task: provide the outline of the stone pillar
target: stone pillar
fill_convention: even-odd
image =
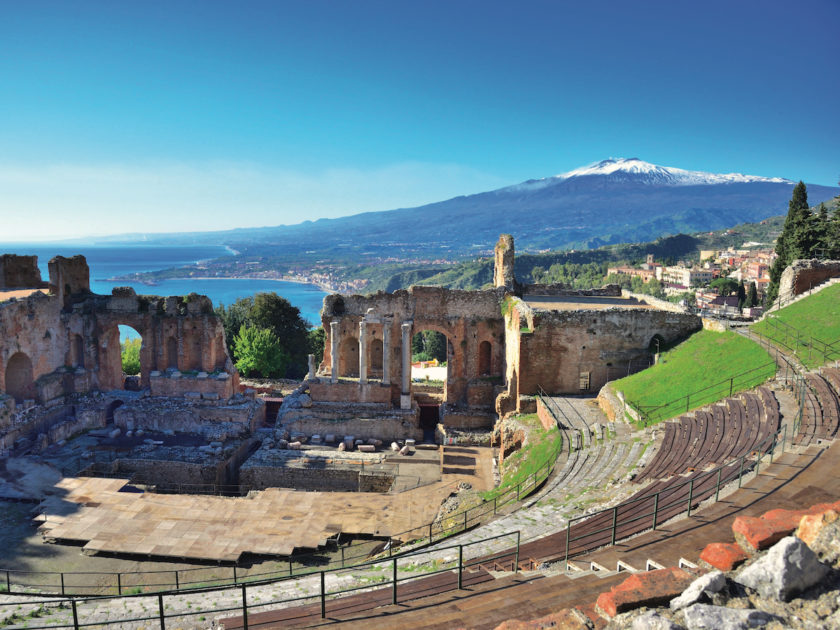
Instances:
[[[501,234],[495,248],[494,283],[494,287],[505,287],[510,291],[515,291],[514,260],[515,262],[514,241],[513,236],[508,234]]]
[[[305,380],[310,380],[315,379],[315,354],[308,354],[308,373]]]
[[[402,371],[401,388],[401,409],[411,409],[410,387],[411,371],[411,338],[412,322],[404,322],[401,326],[401,331],[402,335],[401,342]]]
[[[390,346],[391,334],[390,321],[386,320],[383,320],[383,368],[382,385],[390,385]]]
[[[333,320],[330,324],[331,364],[331,383],[337,383],[338,379],[339,365],[339,359],[338,355],[339,351],[339,323]]]
[[[362,321],[359,324],[359,380],[360,384],[367,384],[367,347],[366,322]]]

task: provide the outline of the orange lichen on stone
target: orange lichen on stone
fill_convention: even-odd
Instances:
[[[619,585],[612,587],[610,591],[601,593],[597,599],[596,608],[605,615],[613,618],[616,614],[644,606],[659,606],[667,603],[682,592],[696,577],[677,567],[669,568],[634,574]]]
[[[834,509],[830,509],[816,514],[808,514],[802,517],[796,530],[795,535],[806,544],[810,546],[814,543],[825,526],[836,521],[840,518],[840,513]]]

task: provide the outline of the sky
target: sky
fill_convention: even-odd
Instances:
[[[840,176],[837,142],[840,136],[840,3],[836,0],[758,0],[683,2],[645,0],[588,2],[459,0],[408,2],[353,0],[145,1],[141,2],[0,0],[0,243],[120,233],[194,231],[297,223],[304,220],[420,205],[561,173],[609,157],[637,157],[660,165],[716,172],[740,172],[834,186]]]

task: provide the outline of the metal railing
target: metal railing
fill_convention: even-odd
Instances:
[[[773,344],[788,350],[804,361],[807,348],[807,359],[810,363],[815,357],[821,364],[840,359],[840,339],[829,343],[810,335],[802,333],[798,328],[779,320],[776,316],[769,315],[761,323],[766,323],[775,334],[763,333],[759,330],[753,329],[752,332],[760,337],[768,340]]]
[[[699,503],[714,496],[714,501],[718,502],[721,487],[737,480],[739,489],[745,475],[753,469],[758,474],[763,456],[769,456],[770,464],[779,450],[784,453],[787,442],[787,425],[764,440],[751,454],[746,453],[733,461],[674,485],[670,485],[657,492],[631,499],[613,507],[588,515],[572,518],[567,522],[564,559],[565,567],[568,572],[570,558],[609,545],[614,545],[617,540],[633,535],[648,528],[633,524],[648,521],[653,531],[661,523],[683,513],[688,517]]]
[[[635,408],[639,413],[642,422],[645,426],[675,417],[692,409],[714,403],[741,391],[759,385],[775,375],[777,366],[775,362],[770,362],[729,377],[705,388],[699,389],[660,405],[640,405]]]
[[[379,589],[389,589],[388,604],[400,603],[400,584],[447,573],[452,575],[451,581],[435,583],[434,590],[438,592],[463,588],[465,574],[475,567],[491,566],[493,570],[519,571],[520,531],[513,531],[465,544],[447,546],[430,551],[417,552],[382,560],[375,560],[356,565],[351,569],[325,569],[315,570],[304,576],[294,576],[283,581],[296,581],[295,591],[307,591],[305,586],[297,586],[308,578],[317,578],[318,588],[316,593],[298,596],[263,599],[260,595],[249,600],[249,589],[278,584],[278,580],[257,580],[243,581],[238,584],[240,591],[237,604],[210,608],[190,604],[186,612],[168,612],[170,598],[184,596],[179,590],[158,591],[152,594],[132,593],[118,598],[124,602],[134,599],[152,600],[156,604],[147,614],[102,620],[102,612],[115,597],[111,596],[40,599],[34,602],[11,601],[0,603],[0,611],[12,608],[20,610],[28,603],[37,611],[47,607],[69,610],[65,615],[67,623],[52,621],[47,625],[37,625],[37,614],[31,615],[24,626],[30,630],[38,630],[118,625],[156,620],[164,629],[168,620],[192,617],[204,620],[204,616],[228,613],[242,616],[244,628],[249,627],[249,616],[254,610],[313,601],[319,604],[321,618],[325,618],[328,602],[346,594]],[[509,538],[514,545],[494,554],[485,554],[484,549],[487,543]],[[327,577],[336,578],[339,582],[347,575],[354,577],[354,586],[333,590],[327,588]],[[201,587],[192,592],[197,594],[230,591],[230,587]],[[84,605],[93,603],[89,619],[84,618]]]

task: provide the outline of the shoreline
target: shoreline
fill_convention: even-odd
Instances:
[[[260,277],[236,276],[213,277],[197,276],[176,276],[166,278],[161,281],[175,280],[179,281],[200,280],[246,280],[284,282],[307,285],[314,287],[329,294],[334,293],[341,293],[341,291],[334,287],[326,284],[317,283],[291,277],[274,278]],[[149,282],[136,279],[121,277],[114,277],[103,280],[107,282],[130,282],[140,284],[151,287],[159,286],[160,282]]]

